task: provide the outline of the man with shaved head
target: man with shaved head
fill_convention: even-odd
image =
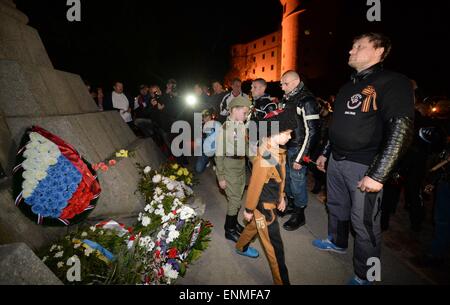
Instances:
[[[319,107],[313,94],[307,88],[296,71],[290,70],[282,75],[281,82],[281,86],[285,94],[281,103],[283,108],[296,114],[297,124],[297,128],[293,131],[291,140],[287,144],[286,180],[285,187],[285,192],[288,199],[288,207],[286,211],[287,214],[292,214],[289,220],[283,224],[283,228],[289,231],[296,230],[305,224],[305,216],[304,212],[308,202],[306,183],[306,176],[307,170],[306,165],[301,162],[305,156],[309,156],[318,141],[320,133],[320,126]]]

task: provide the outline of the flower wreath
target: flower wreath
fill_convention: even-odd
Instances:
[[[87,161],[69,144],[41,127],[33,126],[26,131],[21,141],[16,158],[16,162],[13,172],[13,194],[16,206],[29,218],[39,224],[53,226],[71,225],[82,221],[94,209],[101,191],[100,185],[95,172]]]

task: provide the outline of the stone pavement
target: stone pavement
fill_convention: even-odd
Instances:
[[[237,255],[234,251],[234,243],[225,239],[223,226],[226,212],[226,197],[220,193],[212,169],[208,168],[204,173],[198,176],[200,183],[194,189],[197,195],[203,198],[206,205],[206,210],[203,217],[211,221],[214,226],[209,247],[198,260],[190,266],[185,277],[176,282],[179,285],[272,285],[272,279],[267,260],[263,252],[257,260]],[[309,206],[306,210],[307,224],[295,232],[288,232],[281,228],[286,256],[286,263],[289,270],[291,284],[304,285],[343,285],[353,273],[352,264],[352,250],[345,255],[318,251],[311,244],[313,239],[326,237],[327,225],[327,216],[324,205],[317,200],[316,196],[310,193]],[[383,246],[381,261],[381,284],[398,284],[402,285],[431,284],[429,280],[414,271],[403,261],[396,256],[393,251]],[[252,245],[261,252],[261,246],[258,239]],[[280,225],[289,218],[280,219]],[[242,214],[239,219],[242,223]]]

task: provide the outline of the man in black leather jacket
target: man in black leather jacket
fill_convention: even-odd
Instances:
[[[289,231],[295,230],[305,224],[305,216],[304,212],[308,202],[307,189],[306,190],[307,177],[306,179],[307,168],[303,161],[303,157],[310,155],[319,139],[320,133],[320,127],[319,106],[313,94],[309,91],[301,80],[299,74],[294,71],[288,71],[283,74],[281,81],[282,90],[286,92],[281,103],[283,108],[296,114],[297,124],[297,128],[293,131],[291,140],[287,144],[286,180],[285,187],[285,192],[288,199],[288,211],[285,213],[292,213],[290,219],[284,223],[283,228]]]
[[[355,232],[354,255],[354,275],[348,284],[363,285],[380,280],[380,274],[372,269],[381,253],[381,229],[380,225],[382,189],[391,172],[412,142],[414,113],[414,93],[410,80],[403,75],[383,69],[382,63],[391,49],[390,39],[383,35],[376,33],[366,33],[354,39],[348,64],[356,70],[351,80],[341,88],[336,99],[334,112],[329,132],[329,141],[322,155],[317,161],[318,168],[325,171],[325,162],[329,159],[327,170],[327,189],[329,218],[327,239],[313,241],[313,245],[320,250],[344,253],[347,247],[350,222]]]
[[[251,86],[251,90],[253,101],[253,107],[252,119],[256,121],[263,120],[266,116],[268,114],[278,109],[278,104],[271,98],[269,94],[265,93],[267,87],[267,83],[263,78],[258,78],[253,81]]]

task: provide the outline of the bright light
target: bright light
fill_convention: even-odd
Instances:
[[[186,103],[190,106],[194,106],[197,102],[197,98],[196,96],[191,94],[192,95],[187,95],[185,101],[186,99]]]
[[[435,107],[433,107],[432,110],[432,112],[437,112],[437,108]]]

